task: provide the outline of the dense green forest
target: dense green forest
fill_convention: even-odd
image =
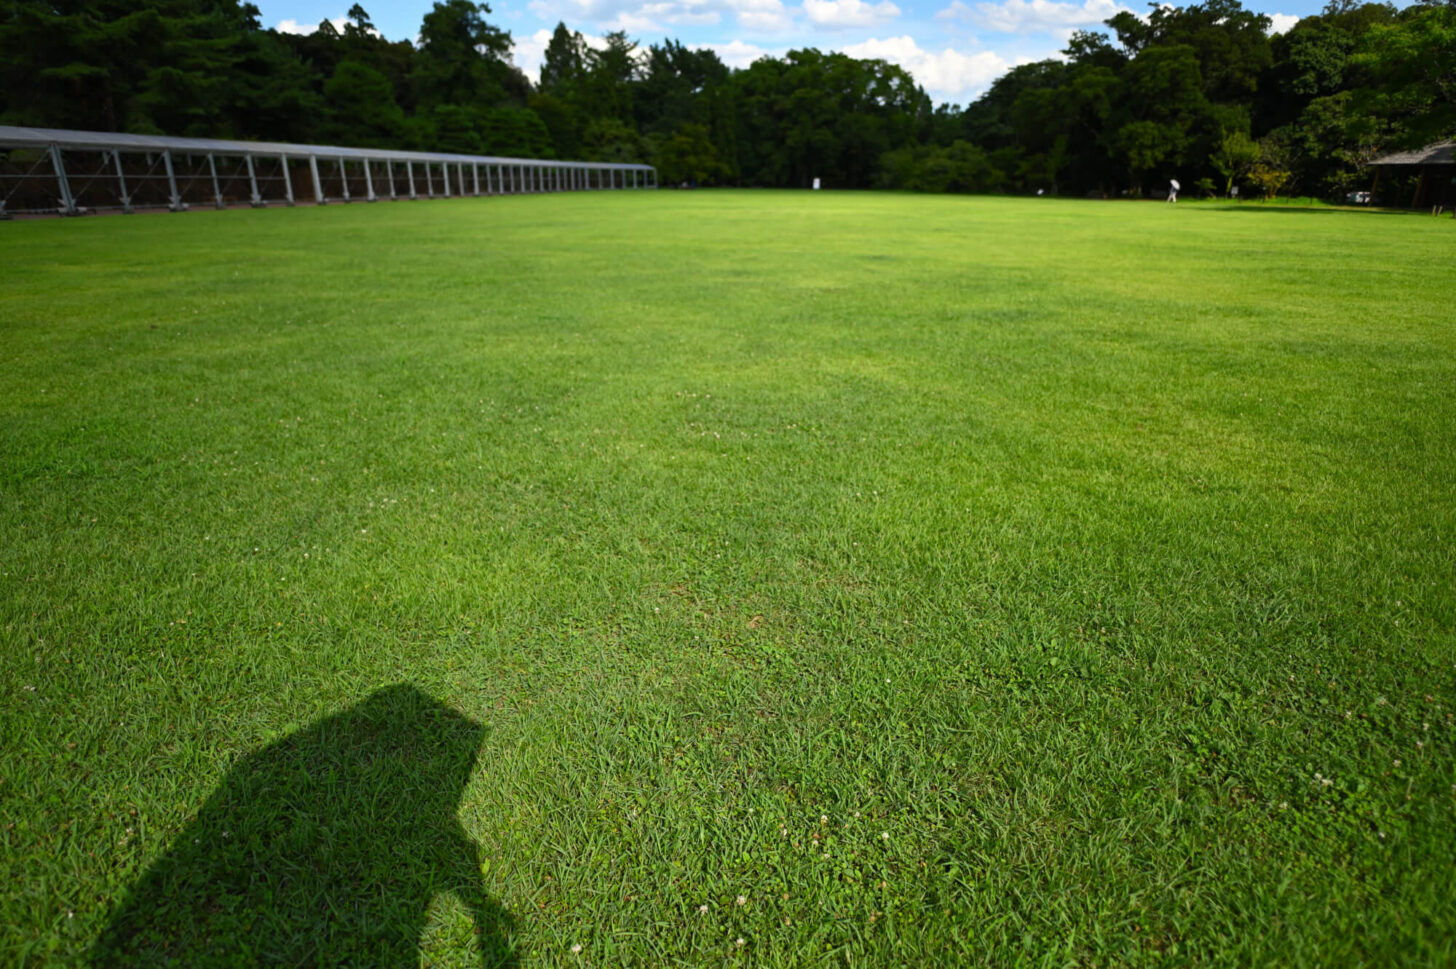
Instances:
[[[597,50],[564,25],[557,26],[536,85],[511,63],[511,35],[489,22],[490,7],[465,0],[443,0],[424,17],[417,42],[384,40],[356,3],[342,32],[327,22],[307,37],[262,29],[256,6],[228,0],[0,0],[0,123],[577,159],[650,162],[668,183],[799,186],[818,176],[830,187],[1116,195],[1157,191],[1174,175],[1195,192],[1336,195],[1368,181],[1362,167],[1378,153],[1456,135],[1456,0],[1406,7],[1339,0],[1274,37],[1267,18],[1224,0],[1177,8],[1153,5],[1146,19],[1124,11],[1106,22],[1107,32],[1077,32],[1061,58],[1015,67],[970,106],[935,105],[907,72],[895,65],[806,48],[732,71],[713,53],[669,41],[643,48],[619,32]]]

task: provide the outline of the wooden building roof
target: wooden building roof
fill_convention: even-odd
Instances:
[[[1447,165],[1456,165],[1456,141],[1446,141],[1432,144],[1418,150],[1394,153],[1380,157],[1370,162],[1371,166]]]

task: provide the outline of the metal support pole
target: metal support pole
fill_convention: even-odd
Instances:
[[[177,212],[185,211],[186,206],[183,205],[177,186],[170,150],[163,150],[162,155],[165,169],[168,177],[171,196],[170,211]]]
[[[443,197],[448,198],[451,196],[450,175],[448,163],[442,163],[441,167],[442,171],[442,187]]]
[[[112,154],[119,185],[120,192],[119,195],[123,208],[124,214],[132,214],[133,210],[130,197],[128,195],[122,166],[119,151],[113,149]]]
[[[426,162],[423,166],[427,185],[427,196],[433,198],[434,194],[433,187],[433,175],[430,163]]]
[[[323,191],[317,165],[317,157],[310,154],[309,159],[310,170],[312,178],[316,199],[318,205],[323,205],[327,204]]]
[[[414,177],[412,160],[407,163],[407,171],[410,196],[410,200],[417,200],[417,196],[416,185]]]
[[[51,144],[49,151],[57,179],[58,187],[61,198],[61,214],[74,216],[79,214],[74,200],[58,146]]]
[[[253,208],[261,208],[265,206],[258,189],[254,160],[251,154],[244,155],[248,173],[250,186],[250,203]]]
[[[391,201],[397,200],[392,164],[392,160],[386,160],[387,172],[386,172],[389,185],[389,195]]]
[[[480,176],[478,163],[472,163],[473,194],[478,197],[481,194],[480,189]],[[488,180],[489,174],[487,170],[487,195],[489,187]]]
[[[363,162],[366,181],[367,199],[368,202],[376,202],[377,198],[372,180],[371,163],[366,157]]]
[[[226,207],[223,200],[217,175],[214,157],[211,152],[207,156],[212,181],[214,189],[215,207],[220,210]]]
[[[280,161],[283,173],[285,183],[286,199],[286,204],[290,207],[295,206],[295,199],[291,179],[289,164],[289,158],[285,155],[280,155]]]
[[[341,181],[343,202],[347,203],[351,201],[348,185],[348,178],[344,160],[342,157],[337,160],[337,167]]]

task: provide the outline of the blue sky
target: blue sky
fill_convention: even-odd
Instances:
[[[516,62],[534,81],[550,31],[559,20],[591,39],[618,28],[643,45],[671,37],[691,46],[712,47],[731,66],[744,67],[763,54],[777,55],[791,48],[812,47],[890,61],[908,69],[937,102],[967,103],[983,92],[992,80],[1016,64],[1056,55],[1073,29],[1095,27],[1122,8],[1146,13],[1147,3],[1127,4],[1120,0],[794,0],[502,0],[491,5],[490,21],[513,34]],[[265,26],[308,33],[323,19],[340,21],[353,0],[258,0]],[[377,28],[390,40],[413,39],[432,0],[361,1]],[[1287,29],[1301,16],[1317,13],[1325,0],[1266,0],[1274,6],[1251,5],[1274,19],[1274,30]]]

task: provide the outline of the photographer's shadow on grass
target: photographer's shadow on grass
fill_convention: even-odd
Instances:
[[[482,967],[515,966],[509,916],[484,893],[477,848],[457,821],[458,803],[474,767],[484,728],[406,684],[384,688],[350,708],[281,739],[238,763],[168,850],[144,874],[118,908],[90,953],[93,966],[176,966],[339,965],[366,967],[417,967],[421,963],[420,936],[431,901],[452,893],[472,915]]]

